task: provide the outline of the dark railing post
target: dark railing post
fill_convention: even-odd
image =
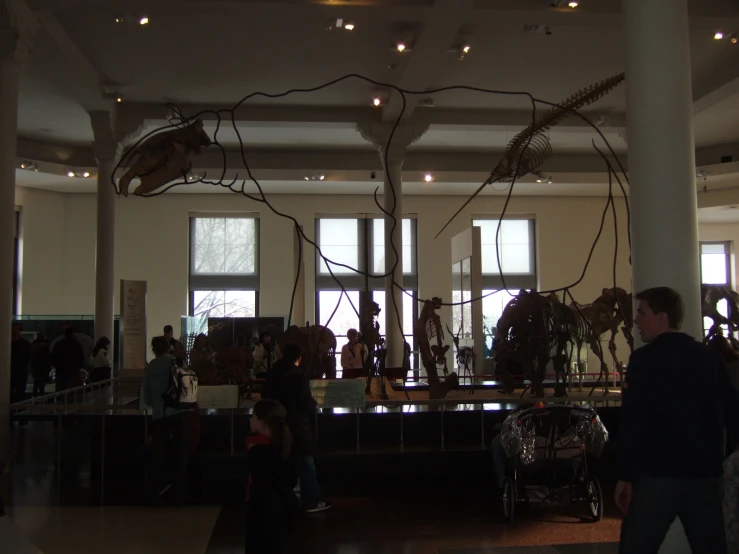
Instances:
[[[105,495],[104,491],[105,487],[105,451],[106,447],[105,414],[104,410],[101,416],[101,465],[100,478],[101,482],[100,505],[103,506],[105,505]]]
[[[359,452],[360,450],[360,422],[359,418],[360,410],[358,406],[356,409],[356,451]]]

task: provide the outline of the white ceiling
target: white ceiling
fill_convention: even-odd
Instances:
[[[409,149],[405,190],[409,194],[466,194],[497,162],[496,154],[530,121],[531,104],[524,95],[486,94],[469,90],[427,91],[460,85],[505,91],[525,91],[548,101],[559,102],[577,90],[624,70],[624,41],[619,0],[581,0],[578,10],[552,9],[550,0],[245,0],[26,0],[40,17],[42,24],[22,75],[19,114],[19,158],[40,161],[43,172],[62,174],[70,167],[94,168],[89,110],[118,108],[120,127],[152,129],[166,123],[167,101],[179,104],[187,115],[206,109],[228,108],[244,96],[258,92],[279,94],[295,88],[313,88],[351,73],[419,92],[408,97],[409,121],[430,122],[429,131]],[[380,86],[355,77],[313,92],[297,92],[281,98],[251,97],[236,114],[236,124],[248,154],[276,194],[306,191],[300,175],[319,170],[328,176],[324,183],[309,182],[311,192],[326,194],[337,191],[371,193],[376,185],[367,178],[369,170],[380,168],[372,147],[356,130],[356,123],[369,120],[393,120],[400,110],[399,98]],[[722,153],[739,151],[739,46],[711,39],[716,28],[739,30],[739,3],[732,0],[690,0],[692,64],[696,102],[695,133],[699,164],[715,164]],[[605,195],[603,165],[591,145],[594,132],[572,117],[552,129],[549,135],[555,155],[544,169],[556,177],[552,185],[522,182],[515,194]],[[615,151],[626,159],[624,86],[620,87],[591,107],[588,115],[604,119],[600,128]],[[94,181],[18,172],[18,185],[67,192],[93,192]],[[219,142],[231,152],[240,145],[230,121],[225,121],[218,133]],[[196,169],[212,175],[217,168],[218,151],[195,161]],[[149,16],[149,26],[114,21],[124,14]],[[354,22],[355,31],[326,29],[338,16]],[[552,35],[523,32],[528,24],[549,24]],[[370,98],[379,91],[390,103],[381,109],[370,108]],[[421,171],[436,171],[441,176],[432,184],[419,182]],[[122,92],[125,102],[116,107],[101,92]],[[400,39],[413,47],[401,55],[391,48]],[[473,48],[462,61],[454,48],[466,43]],[[215,188],[197,184],[187,192],[213,192]],[[205,127],[212,136],[216,125],[208,120]]]

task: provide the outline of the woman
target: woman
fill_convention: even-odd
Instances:
[[[196,337],[194,345],[190,353],[190,368],[196,372],[200,384],[205,385],[215,385],[217,380],[216,370],[215,354],[211,347],[207,336],[203,332]]]
[[[111,364],[109,356],[109,351],[111,343],[107,337],[100,337],[96,343],[89,360],[89,365],[91,368],[89,379],[91,383],[103,381],[111,378]]]

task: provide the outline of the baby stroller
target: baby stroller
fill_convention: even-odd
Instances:
[[[600,521],[603,514],[603,495],[599,480],[588,472],[588,455],[598,459],[609,434],[594,410],[574,405],[548,405],[539,404],[535,407],[517,410],[507,417],[501,429],[500,446],[506,458],[502,497],[504,515],[508,523],[513,522],[516,504],[521,503],[531,506],[564,506],[579,502],[586,502],[592,522]]]

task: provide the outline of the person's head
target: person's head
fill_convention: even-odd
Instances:
[[[157,358],[166,355],[169,351],[169,342],[166,337],[162,336],[157,336],[152,339],[151,343],[151,347],[154,354]]]
[[[108,350],[110,346],[110,340],[106,337],[100,337],[97,341],[93,350],[93,355],[97,355],[100,350]]]
[[[269,331],[263,331],[260,335],[260,342],[266,346],[270,344],[271,342],[271,335]]]
[[[359,338],[359,334],[357,330],[353,328],[352,328],[347,331],[347,339],[348,339],[350,343],[355,343],[357,342]]]
[[[67,324],[64,328],[64,337],[67,339],[73,339],[75,335],[74,329],[71,325]]]
[[[16,322],[12,324],[12,340],[17,340],[21,338],[22,328],[21,324],[17,322]]]
[[[287,343],[282,351],[282,357],[288,364],[298,366],[302,359],[302,351],[300,346],[296,344],[292,343]]]
[[[290,456],[291,436],[286,423],[287,414],[285,409],[278,401],[271,399],[265,399],[259,401],[254,405],[253,412],[250,422],[250,428],[252,432],[262,434],[270,437],[272,445],[278,450],[285,460]]]
[[[714,335],[708,342],[708,346],[714,349],[725,362],[730,362],[735,360],[739,360],[739,352],[733,349],[728,339],[719,335]]]
[[[203,333],[201,333],[196,337],[195,342],[195,347],[198,348],[207,348],[209,345],[208,336]]]
[[[663,333],[672,332],[679,330],[684,316],[685,307],[683,301],[678,292],[668,287],[655,287],[640,292],[634,296],[639,301],[634,322],[638,328],[641,338],[646,343],[650,343]]]
[[[168,340],[172,339],[174,335],[174,331],[172,326],[170,325],[166,325],[163,329],[163,336]]]

